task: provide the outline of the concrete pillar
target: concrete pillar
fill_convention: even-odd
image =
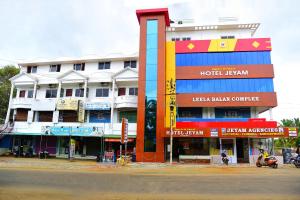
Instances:
[[[37,82],[35,80],[34,85],[33,98],[34,99],[36,99],[37,86]]]
[[[9,122],[10,113],[11,111],[11,106],[13,94],[14,89],[14,85],[12,82],[11,87],[9,102],[7,113],[5,121],[5,124]]]
[[[114,109],[115,95],[114,96],[115,92],[115,79],[111,80],[113,81],[112,84],[112,90],[111,105],[111,128],[113,134],[113,119]]]
[[[61,88],[62,83],[63,82],[59,81],[57,92],[57,96],[56,99],[58,100],[60,98]]]
[[[84,83],[84,96],[82,97],[87,98],[87,94],[86,96],[87,90],[87,85],[88,83],[87,78]]]
[[[269,114],[270,120],[273,120],[273,115],[272,108],[269,108]]]

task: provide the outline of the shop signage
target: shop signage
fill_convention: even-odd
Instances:
[[[222,96],[217,97],[219,96],[215,97],[193,97],[192,100],[194,102],[226,102],[232,102],[230,101],[237,102],[243,102],[256,101],[260,101],[259,97],[257,96],[235,96],[231,97],[227,96],[221,97]]]
[[[274,76],[273,64],[267,64],[265,65],[248,65],[216,66],[182,66],[177,68],[176,71],[176,79],[205,79],[228,78],[273,78]]]
[[[122,118],[122,123],[121,138],[121,142],[122,144],[127,143],[128,137],[128,119],[124,118]]]
[[[221,131],[221,135],[220,137],[262,137],[283,137],[288,136],[285,131],[284,128],[222,128]]]
[[[172,136],[175,137],[210,137],[210,133],[209,129],[173,129],[172,132]],[[171,132],[168,128],[166,131],[166,135],[168,138],[171,134]]]
[[[211,128],[210,131],[211,137],[218,137],[218,129],[216,128]]]
[[[73,127],[55,126],[45,127],[49,130],[49,134],[51,135],[60,136],[95,136],[102,137],[104,133],[104,131],[102,127]]]
[[[83,123],[84,123],[85,115],[85,113],[84,104],[82,100],[79,100],[78,109],[78,122]]]
[[[85,103],[85,110],[110,110],[110,103],[98,102],[89,102]]]
[[[195,94],[191,93],[185,94],[176,94],[176,101],[179,107],[183,106],[184,107],[213,107],[220,106],[224,107],[229,106],[276,106],[277,104],[276,93],[272,92],[255,92],[251,93],[207,93],[201,94],[203,93]]]
[[[297,137],[298,135],[298,133],[297,128],[286,128],[288,129],[289,137]]]
[[[75,112],[78,108],[78,99],[75,99],[71,98],[69,99],[60,99],[57,101],[57,105],[56,106],[57,110],[75,110]]]

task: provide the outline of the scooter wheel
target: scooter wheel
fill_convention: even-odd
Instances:
[[[255,165],[258,167],[262,167],[262,165],[258,164]]]
[[[272,167],[275,169],[276,168],[278,168],[278,164],[274,164]]]

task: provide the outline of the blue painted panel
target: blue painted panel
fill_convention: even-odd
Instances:
[[[179,93],[211,93],[234,92],[274,92],[273,81],[271,78],[259,78],[257,79],[220,79],[198,80],[176,80],[176,92]]]
[[[201,66],[222,65],[229,65],[250,64],[271,64],[270,52],[268,51],[259,51],[257,52],[236,52],[204,53],[194,53],[176,54],[176,66]]]

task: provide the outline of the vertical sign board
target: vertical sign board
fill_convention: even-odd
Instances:
[[[83,101],[79,100],[78,109],[78,122],[83,123],[84,123],[85,113],[84,105]]]
[[[122,123],[121,138],[121,142],[122,144],[127,143],[128,137],[128,119],[124,118],[122,118]]]

